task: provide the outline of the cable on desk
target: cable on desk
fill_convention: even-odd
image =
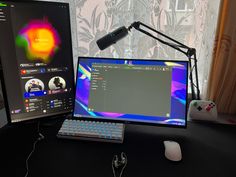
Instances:
[[[29,173],[29,167],[28,162],[30,158],[34,152],[36,147],[36,144],[43,139],[44,139],[44,137],[40,132],[40,122],[38,122],[37,127],[37,132],[39,137],[37,138],[33,144],[33,148],[31,152],[29,154],[27,158],[25,164],[26,162],[26,173],[24,177],[27,177]]]
[[[127,166],[128,160],[126,154],[122,152],[123,153],[121,153],[124,158],[124,161],[125,162],[121,161],[117,163],[119,164],[115,165],[114,164],[114,162],[115,156],[118,157],[115,155],[112,161],[112,166],[113,176],[116,177],[117,177],[116,174],[116,173],[115,169],[116,168],[119,168],[119,166],[123,166],[120,173],[119,177],[122,177],[123,172],[126,166]],[[114,166],[116,167],[114,168]]]

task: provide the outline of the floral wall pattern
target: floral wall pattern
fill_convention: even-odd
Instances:
[[[217,23],[220,0],[140,0],[56,0],[63,2],[69,2],[71,7],[72,27],[72,31],[74,51],[74,62],[76,66],[77,56],[94,56],[124,58],[142,58],[163,59],[176,60],[174,59],[187,60],[186,56],[175,50],[158,42],[143,34],[133,29],[130,35],[116,44],[102,51],[98,49],[96,42],[99,38],[121,26],[128,26],[135,21],[140,21],[189,46],[196,48],[197,52],[199,76],[200,88],[204,96],[205,92],[211,63],[213,45]]]
[[[96,40],[108,33],[123,25],[128,26],[135,21],[140,21],[187,45],[197,49],[199,79],[201,90],[204,96],[205,88],[207,84],[213,49],[213,45],[217,23],[220,0],[211,1],[209,0],[99,0],[95,1],[89,0],[76,1],[76,13],[78,37],[78,50],[79,55],[84,56],[118,57],[137,58],[168,59],[180,59],[185,60],[186,56],[167,46],[161,44],[147,36],[137,31],[133,30],[128,37],[120,41],[113,46],[101,52],[96,45]]]

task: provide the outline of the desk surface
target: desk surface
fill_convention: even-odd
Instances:
[[[29,177],[108,177],[112,177],[111,162],[114,154],[125,152],[128,158],[128,164],[124,172],[123,177],[170,177],[174,176],[189,177],[209,177],[213,176],[232,177],[236,176],[236,126],[221,125],[215,124],[203,124],[190,122],[187,129],[170,128],[149,126],[126,125],[125,139],[123,144],[116,144],[96,142],[57,139],[56,135],[63,120],[59,120],[53,125],[41,125],[41,131],[46,138],[38,143],[36,149],[29,162]],[[0,130],[0,176],[15,177],[24,176],[26,171],[25,166],[25,161],[32,148],[33,143],[37,136],[37,124],[25,124],[11,127],[6,127]],[[179,142],[182,148],[183,160],[177,163],[166,160],[164,156],[163,140],[173,140]]]

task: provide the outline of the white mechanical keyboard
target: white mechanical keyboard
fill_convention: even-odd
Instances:
[[[101,141],[108,142],[121,143],[123,142],[124,134],[124,124],[120,123],[103,122],[95,121],[75,120],[70,119],[66,119],[63,123],[57,135],[58,138],[75,139],[82,140]]]

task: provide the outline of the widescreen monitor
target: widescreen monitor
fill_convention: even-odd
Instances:
[[[188,72],[188,61],[182,61],[154,60],[124,59],[79,57],[77,70],[76,93],[75,98],[74,117],[92,120],[118,121],[131,123],[146,124],[180,127],[186,127],[186,115]]]
[[[33,2],[6,2],[0,1],[0,54],[2,70],[1,71],[1,77],[8,116],[10,123],[19,122],[32,119],[49,117],[68,113],[73,111],[74,95],[73,60],[71,38],[71,34],[69,10],[69,4],[65,3]]]

